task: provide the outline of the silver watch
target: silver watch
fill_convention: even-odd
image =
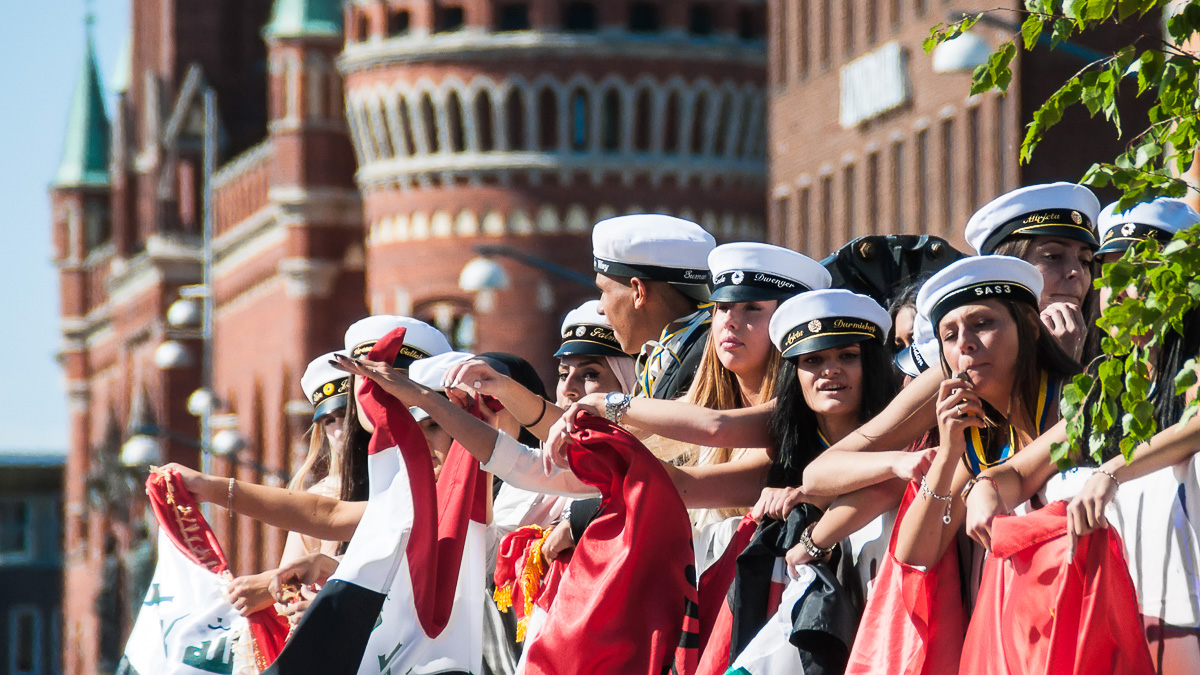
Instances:
[[[621,418],[629,407],[632,399],[630,395],[619,392],[613,392],[605,395],[605,418],[617,424],[620,424]]]

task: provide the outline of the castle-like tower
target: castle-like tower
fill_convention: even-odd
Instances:
[[[591,276],[588,234],[594,221],[624,212],[657,211],[695,219],[723,240],[764,238],[765,128],[763,0],[669,1],[313,0],[133,0],[130,47],[119,73],[111,121],[90,44],[74,99],[61,164],[51,187],[55,249],[62,295],[63,363],[69,397],[71,433],[65,481],[65,597],[61,639],[64,672],[75,675],[112,672],[141,598],[135,584],[147,552],[138,480],[121,467],[120,450],[134,435],[156,435],[164,460],[199,466],[201,430],[186,401],[204,380],[198,333],[168,325],[167,314],[183,287],[201,283],[204,210],[202,94],[211,87],[218,103],[218,163],[212,179],[212,389],[217,400],[213,430],[236,430],[246,445],[233,459],[216,458],[208,468],[246,481],[276,483],[294,468],[312,412],[297,381],[309,359],[340,346],[345,327],[370,311],[411,314],[441,326],[460,346],[519,353],[550,375],[560,317],[595,290],[503,258],[511,284],[485,302],[458,289],[459,274],[480,244],[498,244]],[[213,507],[212,522],[238,575],[262,571],[278,561],[284,534]],[[155,359],[162,343],[178,342],[191,358]]]
[[[362,191],[367,229],[367,298],[372,311],[410,314],[433,322],[479,351],[498,350],[521,354],[549,373],[561,315],[595,291],[562,281],[528,265],[502,260],[512,284],[487,303],[475,303],[457,287],[458,275],[480,244],[506,244],[590,275],[590,225],[608,216],[641,211],[668,213],[695,220],[724,240],[764,238],[765,126],[765,2],[748,0],[721,2],[645,1],[361,0],[346,4],[346,44],[338,63],[346,83],[347,117],[358,159],[357,181]]]

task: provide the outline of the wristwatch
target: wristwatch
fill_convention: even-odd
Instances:
[[[629,407],[632,397],[627,394],[619,392],[613,392],[605,395],[605,418],[617,424],[621,424],[621,418]]]

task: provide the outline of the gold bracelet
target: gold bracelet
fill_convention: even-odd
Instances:
[[[1102,468],[1098,468],[1097,472],[1102,474],[1108,477],[1114,482],[1115,486],[1119,488],[1121,482],[1116,478],[1114,474]]]
[[[229,478],[227,497],[227,510],[232,514],[233,510],[232,505],[234,493],[234,488],[236,480],[233,476]]]

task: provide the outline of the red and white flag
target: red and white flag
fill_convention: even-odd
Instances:
[[[488,482],[477,461],[458,443],[454,443],[435,482],[430,448],[407,407],[374,383],[366,383],[358,401],[376,428],[369,445],[369,503],[339,566],[305,614],[271,672],[286,675],[365,673],[481,673],[482,665],[486,501]],[[367,358],[391,363],[403,344],[405,329],[397,328],[375,344]]]
[[[230,578],[224,554],[211,529],[176,472],[155,471],[146,481],[147,494],[159,525],[158,560],[152,581],[126,646],[125,659],[133,672],[148,675],[256,674],[266,669],[281,650],[288,631],[288,624],[270,607],[247,618],[240,615],[226,599],[224,592]]]

